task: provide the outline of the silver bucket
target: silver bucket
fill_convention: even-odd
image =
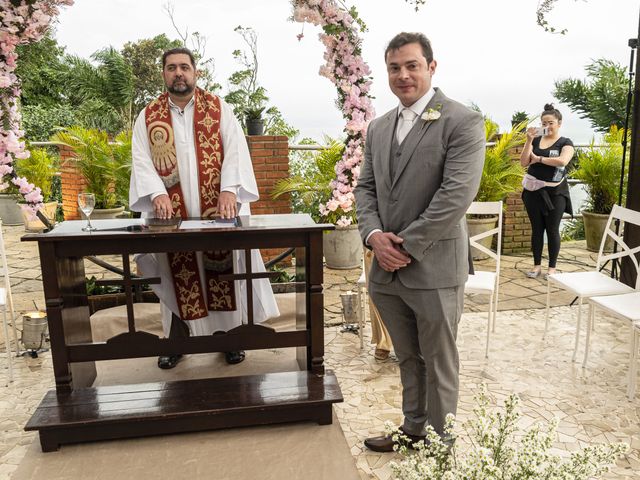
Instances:
[[[360,313],[360,305],[358,293],[356,292],[349,291],[340,295],[341,303],[342,304],[343,326],[347,328],[358,324]]]
[[[26,350],[40,350],[46,342],[48,327],[46,312],[36,311],[38,312],[28,312],[23,315],[23,324],[21,340]]]

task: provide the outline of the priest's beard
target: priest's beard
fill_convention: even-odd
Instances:
[[[178,96],[186,97],[192,94],[196,85],[191,84],[183,80],[180,84],[178,81],[174,81],[171,85],[167,85],[168,92]]]

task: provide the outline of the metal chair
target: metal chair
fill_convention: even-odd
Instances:
[[[502,237],[502,221],[503,201],[496,202],[473,202],[466,213],[477,215],[498,215],[498,222],[496,227],[490,230],[470,237],[470,246],[475,248],[487,255],[495,261],[495,270],[491,271],[482,271],[476,270],[473,275],[470,275],[465,285],[465,293],[480,294],[489,295],[489,310],[488,315],[485,357],[488,358],[491,331],[495,332],[495,320],[497,312],[498,304],[500,269],[500,257]],[[495,251],[481,244],[480,241],[485,238],[494,236],[497,235],[496,247]]]
[[[0,219],[0,260],[2,264],[0,267],[0,274],[4,279],[4,287],[0,287],[0,308],[2,309],[3,321],[3,332],[5,340],[5,347],[8,361],[9,371],[9,382],[13,381],[13,366],[12,351],[9,337],[8,328],[7,309],[10,313],[11,323],[13,330],[13,334],[16,347],[16,354],[19,354],[19,348],[16,324],[15,323],[16,317],[14,309],[7,263],[4,243],[4,239],[2,231],[2,222]]]
[[[360,276],[357,281],[358,295],[358,304],[360,309],[358,322],[359,324],[358,332],[360,343],[360,350],[362,350],[364,346],[363,337],[363,333],[366,322],[366,312],[368,301],[368,296],[365,270],[364,257],[363,255],[362,266],[362,272]]]
[[[619,221],[640,226],[640,213],[620,206],[615,205],[609,217],[601,243],[595,270],[584,272],[554,273],[547,276],[547,295],[544,337],[547,332],[549,323],[550,295],[551,283],[570,292],[578,298],[577,322],[574,349],[572,360],[576,359],[581,326],[582,306],[585,298],[632,293],[634,289],[623,283],[600,272],[600,266],[610,260],[616,260],[625,257],[631,258],[638,270],[638,263],[634,255],[640,251],[640,246],[632,249],[628,247],[614,229],[614,222]],[[623,249],[609,254],[604,252],[605,243],[609,236]],[[588,336],[593,325],[593,321],[589,321]],[[640,276],[636,282],[636,290],[640,284]],[[586,350],[583,365],[586,363]]]
[[[585,351],[583,366],[584,368],[586,365],[589,349],[591,327],[593,323],[596,309],[599,308],[613,316],[619,318],[628,322],[630,329],[630,365],[628,377],[628,382],[627,395],[630,401],[634,398],[636,385],[638,355],[638,351],[640,336],[640,292],[635,292],[619,295],[604,296],[592,297],[588,299],[589,305],[589,317],[587,329]]]

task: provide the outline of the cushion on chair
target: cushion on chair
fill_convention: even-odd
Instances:
[[[633,321],[640,321],[640,292],[634,292],[620,295],[590,297],[589,301],[610,312],[616,314]]]
[[[590,297],[598,295],[615,295],[633,292],[632,288],[608,276],[596,271],[589,271],[587,272],[556,273],[548,276],[550,282],[559,284],[565,289],[571,291],[581,297]]]
[[[480,271],[476,271],[473,275],[469,275],[467,282],[465,284],[465,293],[490,293],[494,291],[495,287],[496,272]]]
[[[0,288],[0,306],[6,305],[6,289],[4,288]]]

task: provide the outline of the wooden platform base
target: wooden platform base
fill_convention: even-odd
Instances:
[[[46,452],[58,450],[61,445],[91,441],[126,438],[254,425],[260,425],[298,421],[313,421],[323,425],[332,423],[332,404],[344,401],[335,374],[329,370],[323,377],[304,371],[248,376],[192,380],[172,382],[97,387],[77,389],[68,394],[58,394],[53,390],[48,392],[27,424],[25,430],[39,432],[42,450]]]

